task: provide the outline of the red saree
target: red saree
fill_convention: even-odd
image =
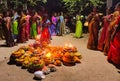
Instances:
[[[119,25],[116,30],[116,32],[114,36],[113,41],[111,41],[110,46],[110,48],[108,54],[108,61],[114,63],[112,64],[119,65],[120,67],[120,15],[117,22],[118,25],[119,23]]]
[[[108,15],[106,16],[105,16],[104,20],[103,24],[104,22],[103,27],[103,29],[101,35],[100,34],[100,39],[98,41],[98,48],[97,46],[98,50],[103,51],[105,43],[105,39],[107,35],[108,27],[110,23],[110,19],[111,21],[110,17],[112,16]]]
[[[50,37],[49,26],[50,22],[51,21],[47,20],[43,22],[43,28],[42,33],[40,39],[41,44],[43,42],[45,42],[49,44],[50,42]]]

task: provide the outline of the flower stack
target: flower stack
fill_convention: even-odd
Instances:
[[[82,57],[80,53],[78,53],[77,48],[69,44],[68,46],[68,44],[62,47],[63,46],[51,46],[51,45],[46,43],[46,42],[41,43],[43,44],[37,43],[32,44],[34,45],[28,45],[20,47],[20,48],[12,53],[10,57],[10,63],[16,64],[17,65],[22,66],[22,68],[28,69],[28,71],[32,72],[39,71],[43,71],[41,70],[45,68],[43,67],[49,66],[51,64],[57,66],[61,66],[63,64],[73,64],[80,63],[80,60]]]

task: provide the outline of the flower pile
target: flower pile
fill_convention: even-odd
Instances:
[[[79,54],[76,47],[70,46],[66,46],[66,45],[62,47],[60,46],[52,46],[48,44],[45,42],[41,43],[43,44],[37,43],[32,44],[34,45],[28,45],[20,47],[20,48],[12,53],[10,57],[10,63],[12,63],[18,65],[23,67],[21,68],[25,68],[27,69],[31,72],[40,71],[46,66],[50,66],[48,65],[52,64],[56,66],[61,66],[63,64],[73,64],[80,63],[80,59],[82,58],[81,54]]]

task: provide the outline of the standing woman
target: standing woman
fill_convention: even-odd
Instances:
[[[119,12],[119,16],[118,14],[117,19],[115,23],[116,24],[113,29],[114,29],[114,30],[111,35],[110,50],[109,48],[108,57],[108,61],[116,65],[120,66],[120,3],[118,3],[116,7],[118,12]]]
[[[30,37],[30,19],[31,17],[28,10],[26,12],[26,36],[28,40]]]
[[[37,34],[40,35],[42,30],[42,18],[38,13],[37,15],[36,23],[37,25]]]
[[[51,31],[51,35],[54,36],[56,35],[56,31],[57,21],[57,16],[56,18],[57,14],[55,12],[52,16],[51,22],[52,20]]]
[[[33,11],[32,16],[31,23],[31,27],[30,32],[31,38],[35,39],[37,35],[37,22],[36,24],[37,17],[38,15],[36,11]]]
[[[25,12],[27,11],[21,11],[21,17],[19,21],[19,31],[17,41],[17,43],[25,43],[27,39],[26,35],[25,37],[26,32],[25,28],[26,30],[26,17]]]
[[[75,36],[73,37],[80,38],[82,35],[82,22],[80,20],[80,15],[78,14],[76,14],[76,27]]]
[[[118,22],[117,20],[116,25],[119,25],[115,28],[117,29],[113,31],[116,32],[111,34],[113,34],[113,38],[111,38],[112,40],[110,43],[110,48],[108,52],[108,56],[107,60],[112,63],[116,65],[119,65],[120,67],[120,17],[119,15]]]
[[[61,12],[60,15],[60,33],[58,33],[62,36],[64,34],[65,30],[65,22],[63,14],[63,12]]]
[[[3,29],[6,42],[6,45],[9,47],[11,47],[15,45],[14,38],[13,40],[11,29],[11,22],[10,11],[7,11],[3,13],[3,18],[2,25]]]
[[[89,49],[96,50],[97,49],[98,41],[98,37],[99,27],[100,19],[97,11],[97,7],[95,7],[93,8],[93,12],[91,12],[88,16],[87,20],[89,23],[88,22],[89,35],[87,47]]]
[[[45,42],[49,44],[50,42],[50,37],[51,39],[49,30],[50,24],[50,20],[48,19],[48,15],[46,13],[43,17],[43,21],[42,25],[43,23],[42,28],[43,26],[42,33],[40,39],[41,44],[43,42]]]
[[[98,48],[97,46],[98,50],[103,51],[105,43],[105,39],[107,38],[107,34],[108,28],[112,19],[111,8],[110,8],[106,10],[106,16],[104,16],[103,21],[102,34],[101,32],[100,39],[98,41]]]
[[[19,16],[16,10],[13,10],[12,23],[12,30],[13,38],[16,39],[17,39],[18,33],[18,22]]]
[[[114,31],[114,28],[116,24],[117,19],[119,15],[119,11],[117,10],[112,14],[112,18],[109,26],[107,32],[105,40],[104,51],[103,49],[104,55],[108,55],[109,47],[110,49],[110,44],[111,36]]]

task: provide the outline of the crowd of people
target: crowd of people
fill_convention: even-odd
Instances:
[[[116,65],[119,65],[120,67],[120,36],[119,38],[120,34],[120,3],[118,3],[115,7],[114,11],[112,13],[112,9],[110,8],[106,9],[106,15],[104,16],[100,16],[99,12],[98,11],[97,7],[95,7],[93,8],[93,12],[90,13],[87,18],[88,24],[89,35],[87,47],[89,49],[95,50],[99,50],[103,52],[107,57],[108,55],[108,61]],[[102,25],[101,23],[102,21]]]
[[[16,10],[10,11],[8,10],[0,14],[0,39],[5,39],[6,41],[6,45],[10,47],[16,45],[16,43],[23,43],[27,41],[31,38],[32,39],[36,39],[37,35],[40,35],[40,42],[46,41],[46,42],[50,43],[50,40],[53,38],[50,36],[62,36],[65,34],[66,26],[66,22],[62,12],[58,13],[53,13],[50,19],[49,15],[46,13],[44,13],[40,14],[39,12],[32,10],[31,14],[28,10],[23,10],[19,12],[15,11]],[[95,50],[99,50],[103,52],[104,54],[108,56],[108,61],[117,65],[120,65],[120,36],[120,3],[118,3],[115,7],[114,11],[111,10],[111,8],[106,9],[106,15],[104,16],[100,14],[97,7],[94,7],[92,12],[88,15],[85,23],[88,22],[88,28],[89,34],[87,48],[90,49]],[[81,21],[81,17],[79,13],[77,13],[75,18],[76,20],[76,24],[74,37],[79,38],[83,37],[82,36],[83,30],[83,24]]]
[[[24,43],[30,39],[36,39],[36,38],[39,34],[40,38],[40,42],[45,41],[47,41],[49,43],[52,38],[52,36],[61,36],[65,34],[66,32],[65,33],[66,28],[65,21],[63,14],[63,12],[59,12],[59,13],[54,12],[51,17],[47,14],[49,13],[36,11],[35,10],[31,10],[31,12],[27,10],[18,10],[20,11],[14,10],[7,10],[0,13],[0,39],[5,39],[6,41],[6,46],[11,47],[19,43]]]

